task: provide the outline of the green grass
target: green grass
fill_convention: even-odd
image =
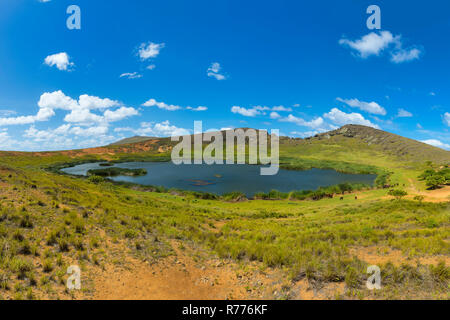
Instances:
[[[388,196],[389,189],[342,185],[313,191],[295,191],[287,194],[275,190],[258,196],[264,200],[240,201],[245,199],[241,193],[232,193],[220,198],[215,195],[169,189],[162,187],[147,187],[109,181],[97,176],[88,178],[74,177],[59,173],[61,168],[85,162],[166,161],[170,158],[167,153],[144,152],[136,154],[118,153],[114,155],[81,155],[73,158],[60,153],[49,153],[44,156],[22,153],[0,153],[0,296],[12,298],[71,297],[64,293],[64,276],[68,261],[94,268],[101,268],[104,263],[118,259],[106,244],[105,236],[113,242],[123,241],[136,256],[147,261],[154,261],[174,253],[169,240],[181,240],[184,244],[207,249],[212,253],[245,264],[254,260],[263,266],[276,268],[286,273],[291,283],[306,278],[317,288],[333,282],[346,283],[345,298],[445,298],[448,292],[449,268],[446,264],[419,265],[414,260],[419,257],[450,256],[450,203],[428,203],[423,201],[395,200]],[[324,168],[356,173],[375,173],[381,178],[379,185],[390,184],[413,195],[413,190],[426,190],[425,182],[416,179],[429,166],[424,163],[397,158],[383,152],[376,146],[352,139],[339,137],[335,139],[302,141],[290,140],[282,141],[280,152],[283,165],[292,169]],[[378,293],[368,291],[365,287],[367,262],[352,253],[353,248],[372,248],[402,251],[402,263],[385,263],[381,265],[384,289]],[[328,194],[340,194],[331,199]],[[120,151],[119,147],[111,148]]]

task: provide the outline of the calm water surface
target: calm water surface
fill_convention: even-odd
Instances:
[[[252,165],[175,165],[171,162],[130,162],[113,165],[116,167],[133,169],[144,168],[148,172],[146,176],[132,177],[124,176],[112,177],[112,180],[130,182],[143,185],[162,186],[169,188],[174,188],[219,194],[235,191],[240,191],[250,197],[259,192],[268,192],[273,189],[285,192],[296,190],[314,190],[320,187],[330,186],[345,182],[358,182],[372,184],[377,176],[364,174],[347,174],[329,170],[313,169],[305,171],[293,171],[280,169],[279,173],[274,176],[260,176],[260,166]],[[109,167],[101,167],[99,163],[87,163],[63,169],[65,173],[76,175],[86,175],[88,170]]]

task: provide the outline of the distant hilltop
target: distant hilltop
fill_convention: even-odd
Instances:
[[[429,160],[438,163],[450,163],[450,152],[418,141],[381,130],[370,127],[359,125],[346,125],[338,129],[320,134],[304,139],[323,142],[327,141],[339,144],[343,144],[346,140],[353,141],[357,141],[362,143],[368,147],[372,146],[386,154],[403,158],[414,161],[425,161]]]
[[[420,162],[431,161],[442,164],[450,164],[450,152],[418,141],[377,129],[360,125],[346,125],[338,129],[320,134],[305,139],[285,137],[280,137],[280,151],[287,150],[286,148],[293,147],[299,152],[303,150],[309,154],[309,156],[314,156],[314,149],[317,152],[328,150],[327,153],[332,152],[348,153],[350,158],[353,153],[357,157],[358,152],[374,152],[396,157],[407,161]],[[169,137],[163,138],[140,136],[136,136],[118,141],[104,148],[118,148],[125,153],[130,153],[141,152],[154,149],[160,152],[166,152],[171,149],[172,143]],[[249,128],[241,128],[245,130]]]
[[[110,144],[112,146],[123,145],[137,143],[155,139],[159,139],[158,138],[145,136],[133,136],[135,137],[126,138]]]

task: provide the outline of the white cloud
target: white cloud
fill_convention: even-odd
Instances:
[[[103,121],[103,117],[100,116],[93,113],[91,113],[89,109],[76,109],[71,111],[71,113],[67,114],[64,119],[65,122],[73,123],[77,123],[85,125],[88,125],[94,123],[99,123]]]
[[[63,71],[67,71],[71,69],[69,68],[74,66],[74,62],[70,62],[70,58],[66,52],[61,52],[61,53],[50,55],[45,58],[44,63],[51,67],[56,66],[59,70]]]
[[[376,102],[367,102],[361,101],[357,99],[343,99],[338,97],[337,100],[346,104],[351,107],[359,108],[360,109],[369,113],[381,115],[386,115],[386,110]]]
[[[168,120],[160,123],[146,122],[142,122],[139,129],[128,128],[130,127],[122,128],[117,128],[113,130],[116,132],[131,132],[136,135],[143,136],[167,137],[174,136],[181,136],[190,134],[190,131],[186,129],[177,127],[173,125],[172,126]]]
[[[398,36],[393,36],[391,32],[387,31],[383,31],[379,34],[372,32],[364,36],[360,39],[353,41],[344,38],[338,41],[342,45],[347,46],[356,51],[357,51],[359,56],[364,59],[372,55],[378,55],[385,49],[389,47],[389,45],[399,41],[400,37]]]
[[[239,114],[243,116],[250,117],[254,117],[263,113],[256,108],[258,107],[254,108],[248,109],[240,107],[241,106],[234,106],[231,108],[231,112],[235,114]]]
[[[403,117],[407,118],[409,117],[413,117],[413,114],[410,112],[401,108],[397,110],[399,111],[398,112],[397,117],[401,118]]]
[[[379,33],[372,32],[364,36],[360,39],[354,41],[344,38],[339,40],[339,44],[353,49],[360,58],[365,59],[372,55],[379,56],[385,50],[389,49],[391,57],[391,62],[396,63],[401,63],[408,62],[419,59],[422,53],[420,49],[416,47],[404,49],[401,35],[394,36],[390,31],[383,31]]]
[[[292,110],[292,108],[287,108],[281,105],[279,106],[275,106],[271,109],[274,111],[283,112],[291,112]]]
[[[103,115],[106,122],[115,122],[120,121],[128,117],[138,115],[138,111],[135,109],[131,107],[122,107],[118,109],[113,111],[109,110],[106,110]]]
[[[270,108],[266,106],[262,106],[258,105],[259,106],[253,106],[252,108],[259,111],[264,111],[271,110]]]
[[[171,111],[174,111],[182,109],[182,107],[177,105],[169,105],[163,102],[159,102],[154,99],[151,99],[147,101],[141,106],[148,107],[153,107],[155,106],[159,108],[160,109]]]
[[[8,117],[0,118],[0,126],[32,124],[36,122],[48,121],[51,117],[55,115],[55,110],[61,110],[70,111],[64,118],[65,121],[71,123],[77,123],[81,125],[89,125],[95,123],[106,123],[121,120],[129,116],[137,115],[139,113],[133,108],[127,108],[122,106],[120,102],[106,98],[104,99],[94,96],[90,96],[85,94],[80,96],[78,101],[66,95],[61,91],[50,92],[42,94],[38,103],[39,109],[36,115],[13,117]],[[91,110],[99,110],[104,111],[102,115],[92,113]],[[113,107],[122,107],[114,111],[108,109]]]
[[[211,64],[211,66],[207,69],[207,73],[208,77],[213,77],[218,80],[225,80],[226,78],[227,77],[220,73],[221,68],[222,69],[220,64],[217,62],[215,62]]]
[[[444,119],[444,123],[448,126],[450,127],[450,113],[446,112],[443,117]]]
[[[289,114],[289,116],[285,118],[281,118],[280,121],[285,122],[289,122],[294,123],[300,126],[309,127],[315,129],[321,128],[325,125],[326,125],[322,117],[319,117],[314,119],[310,121],[306,121],[302,118],[296,117],[291,114]]]
[[[47,92],[41,95],[38,105],[41,109],[47,108],[50,109],[54,109],[71,110],[75,109],[78,105],[77,101],[67,96],[60,90],[53,92]]]
[[[78,104],[80,108],[84,108],[93,110],[95,109],[99,109],[101,110],[114,107],[121,106],[121,103],[115,100],[113,100],[106,98],[100,98],[95,96],[91,96],[84,94],[79,97],[79,99]]]
[[[0,149],[3,150],[10,150],[10,148],[17,144],[17,141],[13,140],[6,129],[0,129]]]
[[[419,59],[421,54],[421,53],[420,49],[415,48],[407,50],[408,49],[400,49],[396,51],[391,53],[391,61],[398,64],[399,63],[408,62]]]
[[[328,113],[324,114],[324,117],[328,119],[334,123],[340,126],[346,125],[349,124],[357,124],[376,128],[380,127],[365,119],[361,114],[357,113],[346,113],[336,108],[334,108]]]
[[[195,108],[188,106],[186,109],[193,111],[197,111],[198,112],[203,111],[207,111],[208,109],[207,107],[203,106],[199,106]]]
[[[142,61],[143,61],[147,60],[151,58],[155,58],[159,55],[161,50],[165,47],[165,43],[156,44],[158,43],[149,42],[147,43],[142,43],[139,48],[138,54]]]
[[[277,119],[282,117],[279,113],[280,112],[289,112],[293,110],[291,108],[287,108],[281,105],[272,107],[258,105],[248,109],[238,106],[234,106],[231,108],[231,112],[233,113],[242,115],[248,117],[254,117],[260,115],[267,115],[266,111],[272,111],[270,114],[270,118],[273,119]]]
[[[275,112],[271,112],[270,114],[270,118],[273,119],[277,119],[281,118],[281,115],[279,113]]]
[[[0,118],[0,126],[19,125],[30,124],[34,123],[38,121],[46,121],[48,120],[55,114],[53,110],[48,108],[41,108],[36,115],[28,116],[10,117]]]
[[[432,139],[428,140],[424,140],[420,142],[427,144],[440,148],[448,150],[450,150],[450,144],[447,144],[435,139]]]
[[[104,125],[86,128],[78,127],[73,127],[69,124],[65,124],[55,129],[39,130],[32,126],[26,130],[22,136],[28,139],[23,139],[16,148],[20,150],[26,149],[37,150],[51,150],[72,149],[76,147],[96,147],[107,144],[118,139],[110,135],[107,135],[108,127]]]
[[[70,133],[75,134],[73,135],[84,137],[88,137],[92,136],[95,137],[105,135],[108,131],[108,127],[103,125],[104,126],[97,126],[86,128],[77,127],[73,127],[70,131]]]
[[[89,109],[85,108],[72,110],[63,120],[70,123],[76,123],[80,125],[87,126],[97,123],[98,124],[106,125],[111,122],[116,122],[132,116],[138,115],[138,111],[131,107],[122,107],[116,110],[106,110],[103,115],[99,115],[92,113]]]
[[[148,66],[145,68],[148,70],[153,70],[157,67],[156,66],[155,64],[152,64]]]
[[[120,78],[135,79],[142,78],[143,76],[137,72],[132,72],[134,73],[124,73],[120,75]]]

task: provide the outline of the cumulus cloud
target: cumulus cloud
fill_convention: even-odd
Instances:
[[[311,128],[315,129],[323,127],[325,124],[323,118],[321,117],[316,118],[310,121],[307,121],[301,118],[295,116],[289,113],[288,117],[282,118],[281,117],[280,121],[285,122],[295,123],[297,125]]]
[[[220,73],[221,69],[222,69],[220,64],[217,62],[215,62],[211,64],[211,66],[207,69],[207,73],[208,77],[213,77],[217,80],[225,80],[226,78],[226,76]]]
[[[357,99],[343,99],[338,97],[337,100],[346,104],[351,107],[358,108],[363,111],[365,111],[372,114],[385,115],[387,113],[385,109],[377,103],[375,102],[367,102],[361,101]]]
[[[275,112],[271,112],[270,114],[270,118],[273,119],[277,119],[281,118],[281,115],[278,113],[274,111]]]
[[[70,62],[70,58],[68,54],[65,52],[61,52],[61,53],[50,55],[45,58],[44,63],[49,66],[51,67],[56,66],[59,70],[64,71],[70,71],[70,68],[74,66],[74,62]]]
[[[390,31],[382,31],[378,33],[372,32],[363,36],[361,39],[351,40],[345,38],[339,39],[339,44],[340,44],[353,50],[358,57],[365,59],[371,56],[380,56],[384,51],[389,50],[391,57],[391,62],[399,64],[398,63],[408,62],[419,59],[422,53],[420,49],[416,47],[404,49],[401,35],[394,36]]]
[[[39,109],[36,115],[12,117],[6,117],[0,118],[0,126],[13,125],[33,124],[37,122],[47,121],[55,115],[55,110],[60,110],[71,111],[65,116],[64,121],[71,123],[77,123],[81,125],[89,125],[95,123],[106,123],[121,120],[139,113],[133,108],[127,108],[122,106],[120,102],[106,98],[103,99],[95,96],[90,96],[85,94],[80,96],[78,101],[66,95],[61,91],[43,93],[38,103]],[[100,110],[104,114],[94,114],[91,110]],[[116,110],[109,110],[114,107],[121,107]]]
[[[357,113],[346,113],[336,108],[334,108],[328,113],[324,114],[324,117],[328,119],[334,123],[340,126],[346,125],[349,124],[357,124],[371,127],[380,129],[379,128],[379,126],[374,124],[370,121],[364,118],[361,114]]]
[[[22,136],[28,139],[24,139],[19,144],[19,149],[44,150],[52,150],[71,149],[75,147],[95,147],[107,144],[117,139],[114,136],[108,135],[108,127],[104,125],[95,126],[86,128],[86,127],[73,126],[70,124],[65,124],[53,129],[39,130],[34,126],[32,126],[26,130]]]
[[[400,118],[404,118],[413,117],[413,114],[410,112],[401,108],[399,109],[398,110],[397,117]]]
[[[400,49],[391,53],[391,61],[398,64],[399,63],[408,62],[419,59],[422,53],[421,50],[417,49],[417,48],[406,50],[408,49]]]
[[[48,120],[55,114],[53,110],[49,108],[41,108],[36,115],[24,116],[12,117],[8,117],[0,118],[0,126],[22,125],[27,124],[31,124],[40,121],[46,121]]]
[[[149,43],[142,43],[139,47],[139,49],[138,54],[142,61],[149,60],[147,59],[155,58],[159,55],[161,50],[165,47],[164,43],[157,44],[159,43],[147,42]]]
[[[448,150],[450,150],[450,144],[447,144],[435,139],[431,139],[427,140],[420,141],[426,144],[427,144],[440,148]]]
[[[135,109],[131,107],[122,107],[116,110],[107,110],[105,111],[103,116],[106,122],[116,122],[132,116],[138,115],[138,111]]]
[[[253,107],[255,108],[248,109],[238,106],[234,106],[231,108],[231,112],[235,114],[239,114],[243,116],[250,117],[254,117],[258,115],[261,115],[262,113],[261,111],[257,109],[259,107]]]
[[[159,102],[154,99],[149,99],[149,100],[145,102],[142,106],[147,107],[153,107],[155,106],[161,109],[169,111],[174,111],[182,109],[182,107],[177,105],[170,105],[163,102]]]
[[[88,109],[75,109],[65,116],[64,121],[66,122],[73,123],[77,123],[85,125],[89,125],[89,124],[102,122],[103,119],[102,116],[93,113]]]
[[[93,110],[97,109],[101,110],[109,108],[116,107],[121,105],[121,103],[115,100],[112,100],[108,98],[101,98],[84,94],[79,97],[78,104],[80,108],[84,108]]]
[[[384,50],[389,47],[389,45],[399,41],[401,37],[397,36],[393,36],[391,32],[387,31],[382,31],[383,32],[379,33],[372,32],[364,36],[360,39],[354,41],[344,38],[339,40],[339,44],[346,46],[356,51],[359,56],[364,59],[372,55],[378,55]]]
[[[104,125],[100,126],[95,126],[86,128],[78,127],[73,127],[70,131],[70,133],[83,137],[88,137],[92,136],[96,137],[104,135],[108,132],[108,127]]]

